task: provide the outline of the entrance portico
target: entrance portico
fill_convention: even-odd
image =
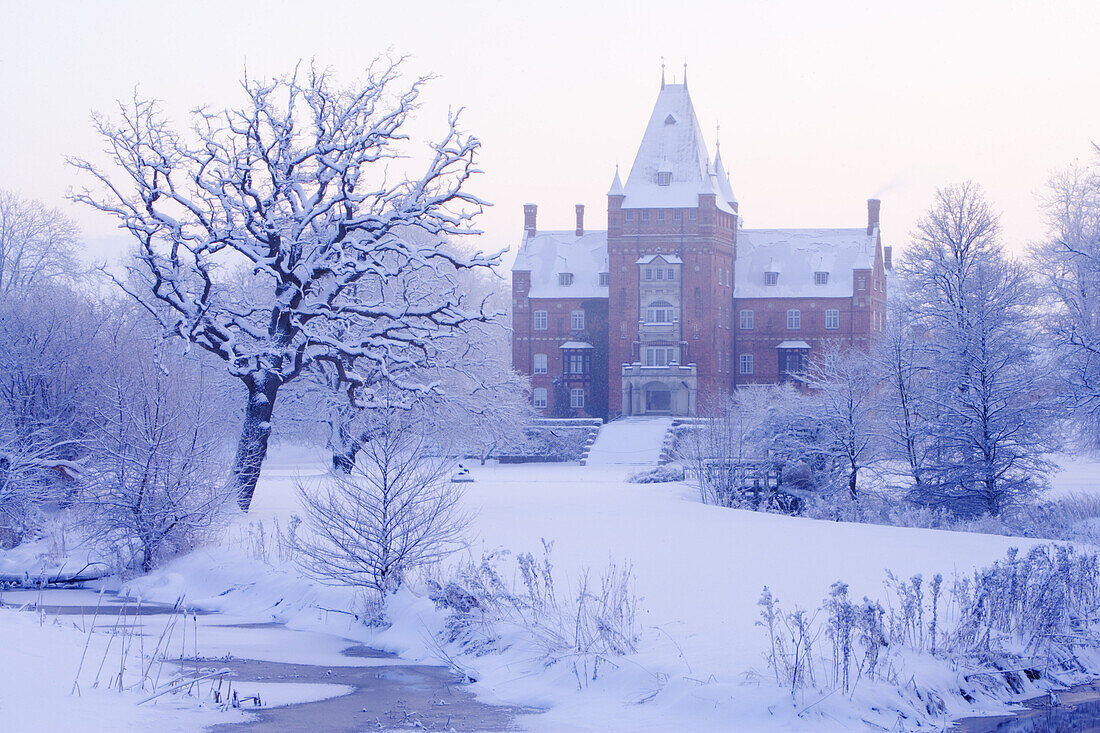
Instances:
[[[622,395],[625,416],[648,415],[688,416],[696,413],[697,374],[696,365],[692,364],[684,366],[674,363],[664,366],[647,367],[639,363],[622,365]]]

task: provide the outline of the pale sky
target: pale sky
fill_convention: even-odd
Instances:
[[[186,123],[186,109],[199,104],[222,106],[241,101],[237,85],[246,63],[251,75],[284,74],[299,58],[314,59],[349,80],[386,49],[413,56],[409,71],[441,75],[427,88],[417,134],[438,131],[449,107],[465,107],[465,127],[483,140],[482,175],[470,189],[495,205],[480,219],[485,250],[515,246],[522,228],[522,203],[538,203],[540,228],[572,228],[574,203],[586,204],[588,228],[605,228],[606,194],[617,162],[627,173],[659,87],[661,56],[677,81],[687,60],[690,91],[713,156],[716,124],[746,227],[863,226],[867,197],[881,196],[885,243],[901,246],[938,185],[972,179],[983,185],[1002,218],[1006,243],[1015,250],[1044,233],[1036,198],[1052,169],[1092,157],[1092,141],[1100,142],[1100,2],[886,2],[489,2],[117,2],[0,2],[0,186],[60,207],[79,221],[98,256],[114,259],[122,251],[112,220],[64,202],[64,192],[76,182],[64,155],[93,156],[100,147],[88,123],[91,110],[108,112],[138,84],[144,94],[164,99],[174,120]]]

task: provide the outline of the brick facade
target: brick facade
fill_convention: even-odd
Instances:
[[[657,412],[691,414],[698,398],[720,396],[739,386],[776,383],[787,378],[784,370],[835,342],[864,349],[885,322],[886,276],[878,227],[879,201],[869,200],[867,230],[752,230],[747,253],[739,252],[740,216],[719,155],[709,163],[685,86],[663,88],[626,187],[617,175],[607,198],[607,231],[584,233],[583,208],[578,205],[576,231],[538,232],[535,204],[524,205],[525,238],[513,270],[513,367],[530,376],[537,395],[545,394],[547,416],[609,416]],[[535,354],[546,354],[546,373],[535,373]],[[572,390],[584,390],[584,407],[571,406]],[[685,150],[691,153],[669,163],[663,150]],[[573,366],[587,370],[583,375],[572,374],[565,361],[574,354]],[[602,261],[593,247],[595,235],[603,236]],[[537,312],[546,312],[545,328],[535,329]],[[585,297],[570,297],[574,277]],[[583,328],[571,318],[574,311],[585,312]],[[752,311],[751,327],[741,322],[741,311]]]

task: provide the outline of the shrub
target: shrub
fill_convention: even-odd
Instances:
[[[666,465],[664,466],[659,466],[653,469],[637,472],[629,476],[627,481],[633,483],[645,484],[650,483],[665,483],[681,481],[685,480],[685,473],[683,467],[674,465]]]
[[[596,580],[589,569],[583,570],[574,592],[562,593],[556,585],[552,560],[553,543],[544,541],[541,558],[527,552],[514,557],[514,567],[521,581],[508,581],[502,566],[510,559],[510,552],[495,552],[484,555],[479,563],[466,562],[448,579],[430,581],[432,598],[439,607],[451,610],[449,642],[456,642],[475,654],[501,651],[519,639],[533,646],[546,667],[567,660],[580,687],[598,678],[601,665],[614,664],[613,659],[636,652],[639,635],[636,620],[639,602],[635,589],[632,565],[619,566],[612,561]]]

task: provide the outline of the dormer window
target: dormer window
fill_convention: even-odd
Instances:
[[[660,186],[670,186],[672,179],[672,175],[671,171],[658,171],[657,176],[657,184]]]
[[[664,124],[669,125],[676,124],[676,119],[671,113],[664,119]]]
[[[764,284],[767,286],[776,286],[778,283],[779,273],[774,271],[768,271],[764,273]]]
[[[598,282],[600,287],[608,287],[610,281],[608,272],[599,272],[599,278]]]
[[[574,277],[573,273],[559,273],[558,279],[560,287],[571,286],[573,283]]]
[[[822,271],[818,271],[814,273],[814,280],[815,284],[820,286],[828,284],[829,274],[830,273]]]

